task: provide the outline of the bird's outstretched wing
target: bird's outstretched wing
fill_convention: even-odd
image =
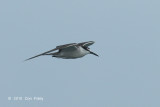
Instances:
[[[43,53],[37,55],[27,59],[25,61],[38,57],[43,55],[47,53],[49,53],[53,51],[58,50],[58,48],[54,48],[56,49],[53,49]]]
[[[90,41],[86,42],[78,43],[79,46],[83,46],[87,47],[95,43],[94,41]]]
[[[76,45],[78,44],[74,43],[70,43],[72,44],[67,44],[58,46],[55,48],[46,52],[42,53],[27,59],[25,61],[38,57],[44,55],[53,51],[65,49],[71,47],[75,46]]]
[[[71,44],[60,45],[55,48],[58,48],[60,49],[65,48],[69,46],[73,46],[78,44],[76,43],[69,43]]]

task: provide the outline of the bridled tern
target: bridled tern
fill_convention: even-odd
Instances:
[[[97,54],[91,51],[89,51],[91,50],[87,47],[93,44],[95,42],[93,41],[87,41],[89,42],[76,43],[72,43],[58,46],[54,49],[48,51],[32,57],[25,60],[26,61],[40,56],[47,55],[51,55],[53,57],[67,59],[71,59],[80,58],[88,54],[92,54],[96,56],[98,56]],[[50,53],[54,51],[55,51],[58,50],[58,52]]]

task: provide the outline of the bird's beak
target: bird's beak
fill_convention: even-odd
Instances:
[[[99,56],[97,54],[91,51],[90,50],[90,54],[92,54],[96,56]]]

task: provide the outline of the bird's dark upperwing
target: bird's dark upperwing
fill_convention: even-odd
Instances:
[[[73,46],[77,45],[75,44],[77,43],[72,43],[70,44],[62,45],[58,46],[54,49],[48,51],[40,54],[27,59],[25,61],[38,57],[44,55],[53,51],[54,51],[67,48]]]
[[[38,57],[42,55],[46,55],[44,54],[49,53],[53,51],[58,50],[58,48],[53,49],[46,52],[40,54],[27,59],[25,61]]]
[[[55,48],[57,48],[61,49],[65,47],[65,48],[69,46],[73,46],[78,44],[76,43],[69,43],[71,44],[60,45]]]
[[[86,42],[78,43],[79,46],[83,46],[87,47],[95,43],[93,42],[95,41],[90,41]]]

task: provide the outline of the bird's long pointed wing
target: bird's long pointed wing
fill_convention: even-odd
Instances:
[[[69,46],[73,46],[78,44],[76,43],[69,43],[71,44],[60,45],[55,48],[57,48],[62,49],[60,48],[65,48]]]
[[[40,54],[27,59],[25,61],[38,57],[45,54],[53,51],[58,50],[58,48],[56,48],[51,50],[50,50],[46,52]]]
[[[73,43],[69,44],[63,45],[58,46],[54,49],[48,51],[40,54],[27,59],[25,61],[38,57],[46,54],[47,53],[49,53],[53,51],[66,48],[71,46],[75,46],[76,44],[77,43]]]
[[[78,45],[87,47],[95,43],[94,41],[89,41],[87,42],[83,42],[78,44]]]

